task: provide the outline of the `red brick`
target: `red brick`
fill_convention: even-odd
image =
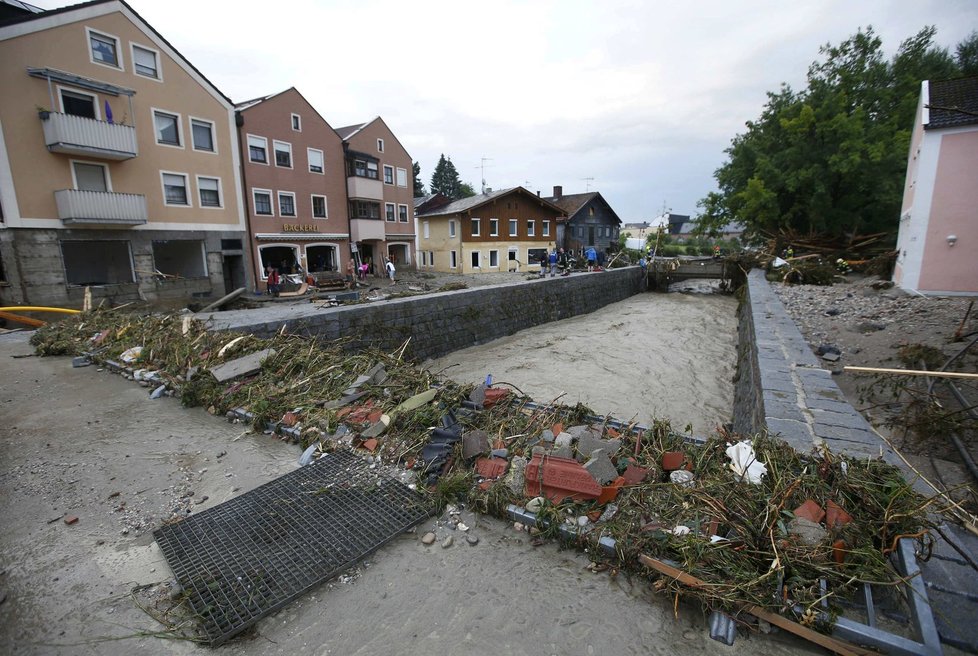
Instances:
[[[77,523],[80,519],[76,516],[72,515],[68,515],[63,518],[64,523],[67,525],[71,525]]]
[[[841,527],[853,521],[852,516],[832,500],[829,500],[826,505],[826,526],[829,528]]]
[[[625,484],[626,480],[623,476],[620,476],[610,484],[602,487],[602,491],[597,501],[600,504],[605,504],[615,500],[622,486]]]
[[[510,392],[510,390],[506,388],[487,388],[485,391],[485,398],[483,402],[483,407],[490,408],[508,396]]]
[[[565,498],[577,501],[595,499],[602,495],[603,490],[586,469],[573,459],[535,454],[527,466],[525,472],[525,492],[528,497],[545,496],[555,503],[561,503]]]
[[[283,415],[282,419],[282,423],[289,427],[295,426],[299,420],[299,416],[295,412],[289,411]]]
[[[627,484],[632,485],[640,483],[645,480],[649,474],[648,469],[629,464],[623,475]]]
[[[661,460],[662,470],[669,472],[681,469],[686,466],[686,454],[683,452],[663,452]]]
[[[378,440],[374,438],[370,438],[363,441],[361,446],[365,449],[372,452],[377,448],[378,444]]]
[[[816,523],[820,523],[825,516],[825,512],[815,501],[808,499],[793,511],[795,516],[804,518]]]
[[[476,470],[481,477],[485,479],[496,479],[503,475],[506,471],[509,463],[506,459],[498,458],[479,458],[475,464]]]

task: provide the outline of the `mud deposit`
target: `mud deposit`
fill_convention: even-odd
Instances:
[[[645,293],[608,306],[597,312],[543,325],[482,345],[461,350],[430,362],[430,369],[462,383],[483,381],[490,373],[495,383],[507,382],[543,404],[555,400],[572,405],[580,401],[599,415],[609,414],[624,421],[636,420],[646,425],[654,418],[667,418],[678,431],[691,424],[695,435],[706,435],[732,417],[737,342],[736,301],[732,296],[706,293],[711,287],[687,283],[684,287],[699,293]]]

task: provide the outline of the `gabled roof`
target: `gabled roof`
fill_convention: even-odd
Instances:
[[[381,116],[377,116],[372,119],[364,123],[342,127],[335,129],[343,141],[347,142],[359,132],[371,124],[379,121],[402,149],[406,153],[408,152],[396,135],[384,121]]]
[[[235,109],[239,111],[246,111],[251,108],[271,100],[291,91],[295,92],[313,111],[319,119],[336,132],[329,123],[309,101],[294,86],[279,92],[245,101],[235,104]]]
[[[418,215],[418,217],[428,217],[453,215],[468,211],[489,203],[493,200],[514,193],[524,195],[552,209],[560,214],[564,211],[547,199],[539,197],[522,187],[515,187],[506,189],[495,190],[454,201],[449,204]]]
[[[68,14],[100,5],[118,4],[144,26],[170,50],[194,75],[199,76],[201,81],[230,106],[233,106],[233,101],[227,96],[184,56],[159,32],[141,16],[124,0],[91,0],[91,1],[36,13],[29,13],[0,22],[0,29],[28,23],[34,21],[40,21],[56,16]]]
[[[929,121],[924,127],[928,129],[965,125],[978,124],[978,76],[946,80],[935,80],[929,82],[929,97],[926,105],[929,110]]]
[[[562,195],[560,198],[554,197],[546,199],[563,210],[569,220],[573,220],[576,214],[591,202],[597,200],[604,204],[620,225],[622,223],[620,218],[607,201],[603,198],[599,192],[590,192],[586,193]]]

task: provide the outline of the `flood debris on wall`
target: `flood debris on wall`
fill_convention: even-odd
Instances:
[[[598,540],[613,538],[617,554],[607,562],[614,569],[642,569],[642,558],[668,562],[695,579],[695,587],[667,575],[655,581],[658,589],[699,599],[706,607],[736,613],[746,607],[793,617],[796,608],[830,608],[830,616],[845,612],[842,601],[866,581],[896,585],[901,578],[888,559],[899,538],[909,536],[926,545],[930,502],[916,495],[897,469],[877,459],[858,459],[824,450],[800,454],[773,435],[733,435],[722,429],[702,440],[679,432],[662,420],[644,429],[597,416],[586,406],[539,405],[504,383],[461,386],[403,359],[406,345],[391,353],[369,350],[350,354],[341,342],[324,342],[281,333],[269,339],[211,331],[201,322],[176,315],[143,315],[99,309],[41,328],[31,340],[39,354],[86,355],[98,364],[121,371],[154,370],[154,381],[185,403],[297,442],[305,464],[340,448],[359,451],[426,494],[439,509],[460,500],[479,511],[505,517],[508,506],[532,507],[544,537],[558,537],[563,526],[575,526],[575,540],[599,562]],[[232,377],[213,375],[240,359],[258,365]],[[826,632],[832,623],[812,620],[813,628]]]

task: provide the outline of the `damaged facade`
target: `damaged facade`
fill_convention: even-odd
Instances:
[[[81,306],[85,288],[90,286],[94,300],[105,299],[118,303],[140,300],[160,301],[219,296],[231,289],[246,285],[246,232],[238,174],[239,160],[232,103],[160,35],[124,2],[108,0],[40,13],[25,12],[0,26],[0,84],[5,91],[0,96],[0,259],[3,271],[0,303]]]

